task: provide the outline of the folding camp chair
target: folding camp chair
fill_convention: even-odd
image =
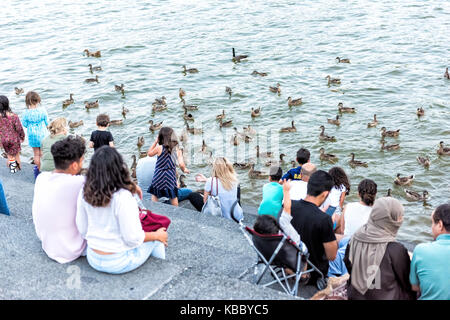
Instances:
[[[319,273],[320,277],[317,282],[317,288],[322,291],[327,284],[323,274],[309,259],[309,253],[303,252],[299,246],[284,234],[269,235],[265,234],[260,234],[243,224],[242,220],[239,221],[231,215],[234,220],[239,224],[240,228],[250,245],[257,253],[257,261],[253,266],[256,276],[258,272],[258,267],[261,263],[265,265],[263,272],[256,277],[256,284],[260,283],[268,269],[275,280],[263,284],[264,288],[277,282],[281,286],[286,293],[292,295],[297,296],[299,283],[303,275],[316,271]],[[295,273],[290,275],[286,274],[285,267],[290,269]],[[311,268],[303,271],[305,264]],[[291,278],[295,281],[292,285],[289,283]],[[240,277],[244,276],[245,272]]]

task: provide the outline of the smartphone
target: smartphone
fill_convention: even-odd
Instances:
[[[336,209],[337,208],[333,206],[329,206],[325,213],[329,215],[331,218],[332,216]]]

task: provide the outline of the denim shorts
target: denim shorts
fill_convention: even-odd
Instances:
[[[148,241],[150,242],[145,242],[138,247],[127,251],[108,255],[102,255],[95,252],[88,246],[87,253],[87,259],[90,266],[98,271],[113,274],[122,274],[136,269],[142,265],[151,256],[161,259],[165,259],[165,248],[163,243],[159,241]]]

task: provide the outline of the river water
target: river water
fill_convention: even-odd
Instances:
[[[178,88],[186,90],[186,103],[198,105],[200,110],[191,112],[196,120],[190,125],[203,130],[203,135],[190,135],[186,147],[190,174],[185,182],[193,189],[203,188],[194,178],[196,173],[208,175],[210,171],[200,150],[203,138],[215,156],[225,155],[232,161],[255,160],[255,146],[259,144],[262,152],[286,153],[284,171],[289,168],[298,148],[302,146],[311,150],[311,161],[326,171],[333,165],[319,160],[319,148],[339,156],[338,164],[348,173],[352,187],[347,201],[357,200],[357,185],[362,178],[371,178],[378,183],[379,196],[385,195],[389,187],[405,207],[405,217],[398,238],[416,243],[430,240],[430,216],[432,209],[450,199],[450,158],[436,154],[440,140],[450,146],[450,81],[443,78],[445,68],[450,66],[450,2],[446,1],[320,1],[102,1],[17,1],[3,0],[0,15],[0,93],[9,96],[13,111],[21,115],[25,109],[24,95],[16,96],[14,87],[38,91],[51,120],[61,115],[72,121],[84,120],[84,125],[70,131],[88,137],[95,128],[95,118],[100,113],[108,113],[112,119],[121,119],[122,106],[130,110],[121,126],[110,127],[117,147],[131,166],[131,155],[138,153],[136,144],[138,136],[145,136],[145,151],[157,136],[149,130],[148,120],[162,121],[180,134],[184,126]],[[259,132],[252,142],[233,146],[230,142],[234,127],[220,129],[215,117],[223,110],[239,130],[249,124]],[[257,206],[261,199],[261,189],[266,180],[249,179],[247,172],[238,170],[244,203]],[[417,191],[427,190],[432,197],[426,203],[406,201],[402,187],[394,186],[393,181],[397,173],[416,176],[410,189]],[[387,138],[387,144],[400,143],[400,150],[380,152],[380,129],[383,125],[389,130],[401,129],[399,138]],[[358,110],[353,114],[342,114],[340,127],[327,123],[327,119],[336,117],[338,102]],[[167,97],[168,111],[151,113],[152,101],[162,96]],[[352,169],[348,164],[350,152],[356,153],[356,159],[368,162],[368,167]],[[319,142],[320,125],[325,125],[327,134],[336,136],[337,142]],[[432,161],[429,169],[418,166],[416,155],[428,155]],[[246,54],[250,57],[240,63],[231,62],[233,46],[238,54]],[[83,49],[101,50],[102,58],[89,58],[83,55]],[[342,85],[327,87],[326,75],[341,78]],[[85,110],[83,102],[97,100],[101,103],[99,109]],[[279,129],[290,125],[293,119],[298,132],[279,133]],[[73,92],[75,103],[63,110],[61,103]],[[288,107],[287,99],[303,98],[302,106]],[[253,119],[249,116],[252,108],[262,107],[262,116]],[[200,70],[197,74],[182,74],[182,65]],[[114,84],[125,84],[125,96],[114,91]],[[376,113],[380,124],[375,128],[366,128]],[[25,141],[22,155],[28,159],[33,153]],[[280,96],[268,90],[277,83],[281,85]],[[104,69],[91,75],[88,63]],[[99,75],[99,83],[89,84],[83,80]],[[425,108],[425,117],[418,118],[415,112],[418,107]],[[337,63],[336,56],[351,59],[351,64]],[[269,73],[266,77],[250,75],[253,70]],[[255,169],[267,170],[261,158]],[[226,86],[233,88],[231,98],[225,91]]]

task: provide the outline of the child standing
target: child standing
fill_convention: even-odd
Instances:
[[[178,147],[178,140],[173,129],[169,127],[163,127],[160,130],[157,138],[149,149],[147,153],[149,157],[157,155],[157,160],[153,177],[152,182],[148,190],[148,192],[152,194],[152,201],[158,202],[158,198],[164,197],[169,198],[172,205],[178,206],[178,192],[176,174],[176,167],[177,159],[181,170],[185,173],[189,173],[189,171],[186,167],[184,162],[182,153]]]
[[[25,138],[25,134],[21,123],[18,116],[11,111],[8,98],[5,96],[0,96],[0,142],[8,157],[7,166],[9,166],[11,174],[20,170],[20,158],[21,144]]]
[[[283,198],[283,188],[279,181],[282,176],[282,169],[277,166],[272,166],[270,169],[269,183],[265,184],[263,187],[263,196],[262,201],[258,209],[258,215],[267,214],[271,215],[276,219],[282,206]]]
[[[96,119],[97,129],[91,133],[89,148],[94,148],[94,152],[102,146],[107,145],[114,148],[114,140],[112,135],[107,129],[110,123],[110,119],[108,115],[104,114],[99,114]]]
[[[22,125],[27,128],[28,139],[29,145],[33,149],[34,157],[33,156],[35,167],[35,178],[38,174],[40,169],[40,158],[42,157],[41,144],[42,140],[48,135],[47,125],[49,124],[47,111],[43,108],[39,106],[41,99],[38,93],[31,91],[26,94],[25,102],[26,102],[27,109],[23,115],[22,120]]]
[[[327,198],[322,205],[321,208],[326,210],[326,213],[330,215],[334,224],[334,229],[338,228],[337,223],[340,219],[340,214],[342,211],[345,198],[350,192],[350,185],[349,180],[345,172],[342,168],[338,167],[333,167],[327,172],[333,177],[334,185],[329,194]]]
[[[310,151],[304,148],[300,148],[297,152],[296,159],[299,165],[297,168],[293,168],[288,171],[282,178],[282,180],[293,180],[293,181],[297,180],[301,180],[301,171],[302,165],[310,161]]]

